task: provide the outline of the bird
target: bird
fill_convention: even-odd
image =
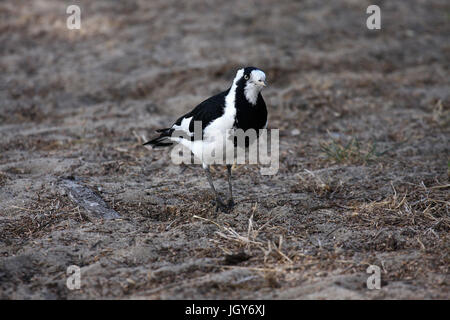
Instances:
[[[262,89],[266,86],[266,75],[261,69],[254,67],[244,67],[237,71],[231,85],[228,89],[209,98],[200,103],[191,111],[178,118],[170,127],[156,130],[159,136],[143,144],[149,145],[153,148],[173,146],[175,144],[181,144],[189,149],[196,158],[200,159],[209,184],[215,196],[216,211],[227,211],[233,208],[234,204],[232,189],[232,164],[227,162],[228,190],[227,204],[223,201],[215,187],[211,176],[210,167],[213,161],[211,157],[211,149],[224,148],[224,138],[229,139],[232,134],[233,130],[240,129],[244,130],[253,129],[258,133],[260,129],[267,129],[268,119],[268,114],[266,105],[261,93]],[[194,134],[195,121],[201,121],[201,135]],[[176,132],[186,133],[183,137],[177,136]],[[236,140],[233,145],[236,147]]]

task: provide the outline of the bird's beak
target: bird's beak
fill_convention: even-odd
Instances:
[[[261,80],[262,81],[258,81],[258,84],[263,87],[267,86],[266,85],[266,82]]]

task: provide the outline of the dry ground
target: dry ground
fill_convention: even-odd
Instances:
[[[450,6],[447,0],[419,1],[378,1],[382,10],[382,29],[374,32],[365,28],[367,1],[188,1],[89,1],[79,2],[82,9],[82,30],[73,32],[65,27],[67,0],[0,1],[0,298],[67,299],[87,298],[214,299],[240,298],[299,299],[449,298],[449,108]],[[241,166],[234,169],[236,206],[231,214],[214,214],[211,192],[200,166],[181,168],[171,163],[167,150],[147,150],[140,143],[153,135],[153,130],[169,123],[207,97],[226,88],[239,66],[256,65],[266,72],[270,86],[263,93],[269,107],[269,127],[280,129],[280,170],[276,176],[261,176],[257,166]],[[104,206],[120,214],[122,219],[102,220],[80,200],[84,195],[105,201]],[[366,268],[373,263],[382,269],[382,289],[368,291]],[[70,291],[66,287],[66,268],[70,265],[81,266],[81,290]],[[225,169],[217,167],[214,173],[219,190],[226,191]],[[70,181],[81,187],[79,196],[74,196]]]

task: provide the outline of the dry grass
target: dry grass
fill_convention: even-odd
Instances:
[[[402,226],[409,225],[417,226],[433,232],[433,227],[447,233],[450,229],[450,222],[448,194],[449,184],[426,187],[423,182],[418,186],[413,186],[406,191],[402,193],[397,192],[396,188],[392,184],[393,194],[382,200],[348,207],[353,210],[353,215],[356,216],[361,214],[371,218],[372,224],[376,227],[387,223],[395,225],[401,224]]]
[[[259,238],[259,236],[269,224],[270,220],[265,223],[257,229],[253,220],[254,214],[257,209],[257,203],[254,204],[248,220],[248,228],[245,235],[241,234],[231,227],[220,224],[212,220],[194,215],[193,218],[209,222],[217,226],[221,230],[215,232],[219,237],[226,241],[237,245],[238,250],[244,247],[246,253],[254,257],[253,261],[258,260],[262,260],[263,264],[265,265],[270,257],[275,255],[282,259],[286,263],[292,263],[292,261],[286,254],[282,252],[283,240],[281,233],[278,237],[278,244],[276,244],[270,240],[265,241]],[[231,246],[232,250],[229,246],[225,246],[223,242],[215,240],[219,247],[225,254],[229,255],[233,254],[232,249],[236,250],[235,246]]]
[[[85,220],[83,210],[76,206],[66,197],[62,197],[57,195],[45,194],[36,194],[36,200],[26,207],[17,206],[15,205],[10,207],[9,210],[21,218],[3,224],[0,234],[0,239],[4,240],[37,238],[46,234],[57,225],[61,222],[65,221],[69,218],[79,221]],[[63,225],[59,228],[65,228]]]

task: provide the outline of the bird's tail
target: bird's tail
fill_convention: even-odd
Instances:
[[[165,147],[173,145],[173,142],[169,139],[174,129],[169,128],[165,128],[163,129],[159,129],[155,131],[161,134],[157,137],[149,141],[144,143],[143,145],[150,145],[153,147]]]

